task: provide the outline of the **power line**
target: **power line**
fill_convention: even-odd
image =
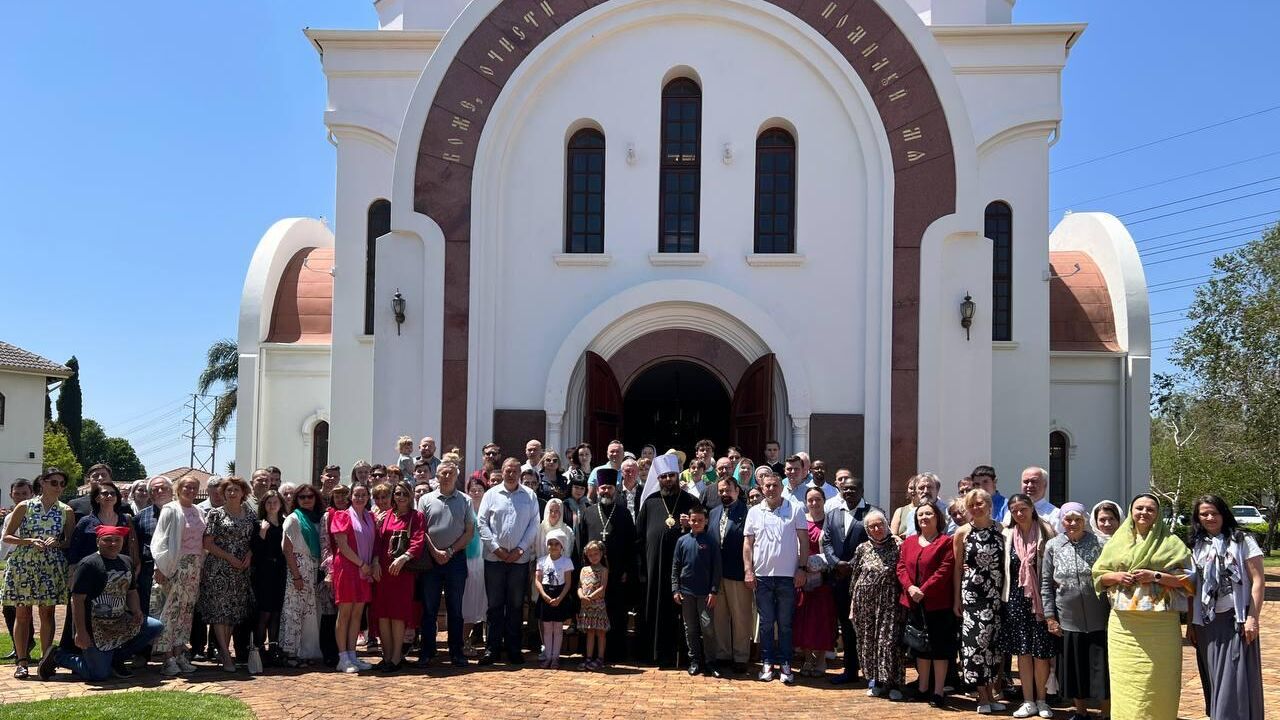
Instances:
[[[164,404],[144,412],[116,422],[112,423],[112,427],[126,426],[134,422],[167,408],[171,408],[176,403],[182,402],[182,398]]]
[[[1086,199],[1078,200],[1059,207],[1051,208],[1051,212],[1069,209],[1074,206],[1119,196],[1202,175],[1274,156],[1280,155],[1280,150],[1260,155],[1254,156],[1233,162],[1208,168],[1167,179],[1114,192]]]
[[[1135,240],[1136,244],[1140,244],[1154,240],[1165,238],[1218,226],[1228,224],[1242,220],[1250,219],[1280,213],[1280,209],[1244,216],[1209,224],[1177,231],[1160,235],[1152,236],[1139,240]],[[1268,225],[1273,223],[1269,221]]]
[[[1153,294],[1172,291],[1188,289],[1198,287],[1201,283],[1197,282],[1193,282],[1187,284],[1162,288],[1154,290],[1149,290],[1148,295]]]
[[[1189,306],[1174,310],[1169,310],[1150,314],[1152,317],[1170,314],[1177,313],[1182,313],[1189,309]]]
[[[1280,191],[1280,187],[1270,189],[1226,199],[1160,215],[1129,222],[1125,224],[1130,226],[1190,212],[1197,210],[1224,204],[1248,198]]]
[[[1181,283],[1189,281],[1207,279],[1211,277],[1213,273],[1195,276],[1162,282],[1148,285],[1149,289],[1168,285]]]
[[[1256,233],[1256,229],[1237,234],[1215,237],[1209,236],[1205,238],[1194,238],[1167,246],[1157,246],[1162,249],[1153,250],[1143,253],[1144,257],[1172,252],[1192,247],[1210,244],[1252,236]]]
[[[1052,174],[1080,167],[1156,145],[1172,140],[1184,137],[1204,131],[1260,115],[1280,109],[1280,105],[1278,105],[1185,131],[1144,143],[1105,154],[1050,171]]]
[[[1225,239],[1232,237],[1240,237],[1254,235],[1269,227],[1270,223],[1253,225],[1217,231],[1209,234],[1195,237],[1178,239],[1155,244],[1147,248],[1139,248],[1139,253],[1149,253],[1152,248],[1175,248],[1181,246],[1187,246],[1194,241],[1203,240],[1208,240],[1212,238]]]
[[[120,437],[126,437],[130,435],[135,435],[147,429],[181,415],[184,409],[181,405],[164,414],[136,424],[125,429],[120,430],[116,435]]]
[[[1207,250],[1155,261],[1143,264],[1147,266],[1151,266],[1202,255],[1217,253],[1223,253],[1246,246],[1249,243],[1242,243],[1228,247],[1208,250]]]
[[[1175,205],[1202,198],[1264,183],[1280,179],[1280,175],[1271,177],[1229,187],[1179,199],[1140,209],[1131,211],[1117,215],[1117,217],[1123,218],[1153,210]]]

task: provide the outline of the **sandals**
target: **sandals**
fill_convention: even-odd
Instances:
[[[30,661],[30,658],[21,658],[17,660],[17,664],[13,676],[16,679],[27,679],[29,676],[29,670],[28,665]]]

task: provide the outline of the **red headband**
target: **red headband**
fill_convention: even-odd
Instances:
[[[126,537],[129,532],[129,528],[126,526],[114,526],[100,525],[96,528],[95,532],[97,536],[118,536],[122,538]]]

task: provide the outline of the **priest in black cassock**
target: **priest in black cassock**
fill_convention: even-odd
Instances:
[[[585,506],[578,515],[578,524],[575,529],[577,566],[583,567],[585,547],[589,542],[598,541],[604,543],[609,573],[609,580],[605,600],[610,626],[607,636],[607,660],[612,664],[626,659],[628,654],[628,614],[636,605],[640,585],[636,571],[637,540],[635,523],[630,513],[617,499],[616,486],[619,472],[611,467],[596,469],[597,487],[597,501]]]
[[[680,536],[688,531],[687,518],[681,519],[698,500],[679,487],[679,461],[675,455],[662,455],[655,458],[651,471],[651,480],[645,490],[646,497],[642,500],[636,522],[638,536],[640,572],[644,584],[641,614],[643,622],[639,652],[641,658],[655,663],[660,667],[680,666],[680,653],[684,648],[681,609],[674,601],[671,589],[671,575],[675,545]]]

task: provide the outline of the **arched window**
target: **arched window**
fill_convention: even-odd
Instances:
[[[587,128],[576,131],[569,139],[566,154],[566,212],[565,253],[603,253],[605,158],[605,136],[598,130]]]
[[[316,422],[312,430],[312,442],[311,483],[317,487],[321,484],[320,480],[324,469],[328,463],[329,423],[322,420]]]
[[[686,78],[676,78],[663,88],[661,113],[662,111],[660,179],[659,252],[691,253],[699,250],[700,158],[701,92],[696,82]]]
[[[366,254],[365,296],[364,334],[370,335],[374,333],[375,299],[376,244],[377,238],[390,232],[391,228],[391,204],[387,199],[377,199],[368,207],[367,215]]]
[[[1049,437],[1049,501],[1057,506],[1061,506],[1069,496],[1068,490],[1069,482],[1069,440],[1064,432],[1058,431],[1052,431]]]
[[[989,203],[985,212],[985,236],[993,240],[993,274],[992,337],[993,341],[1007,341],[1012,340],[1011,320],[1012,316],[1012,211],[1008,204],[1000,201]]]
[[[796,148],[794,138],[784,129],[772,128],[765,131],[758,137],[756,146],[755,225],[754,253],[794,253]]]

